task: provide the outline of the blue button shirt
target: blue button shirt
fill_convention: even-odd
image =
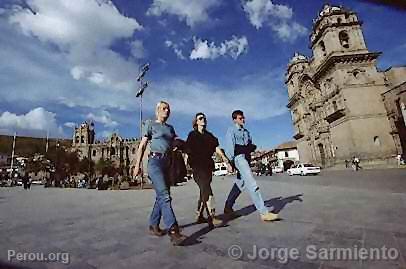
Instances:
[[[242,145],[247,145],[252,143],[252,139],[248,130],[243,127],[241,127],[237,124],[234,125],[230,127],[229,127],[226,134],[225,149],[226,156],[231,160],[233,160],[235,156],[234,155],[235,144]]]

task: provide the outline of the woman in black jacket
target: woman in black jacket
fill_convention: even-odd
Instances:
[[[220,220],[215,218],[214,196],[211,188],[212,174],[214,167],[214,162],[212,158],[214,152],[217,152],[221,157],[223,161],[227,163],[228,172],[232,172],[233,169],[228,159],[220,148],[218,140],[215,136],[206,129],[207,123],[206,116],[202,113],[197,113],[192,124],[194,130],[189,133],[186,143],[186,150],[188,154],[189,165],[190,165],[193,171],[193,176],[195,181],[198,185],[200,190],[197,213],[197,222],[200,223],[206,222],[203,216],[204,211],[206,211],[208,216],[208,222],[211,227],[215,225],[222,224]]]

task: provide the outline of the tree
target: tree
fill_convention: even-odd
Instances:
[[[50,147],[46,155],[51,161],[55,167],[55,186],[60,186],[60,181],[68,176],[76,174],[79,172],[79,167],[80,161],[79,156],[77,152],[72,152],[56,145],[55,147]]]
[[[30,157],[27,162],[26,164],[25,171],[27,173],[36,173],[36,174],[41,171],[48,171],[51,169],[51,165],[46,158],[38,158]]]
[[[119,169],[116,168],[111,160],[109,159],[103,160],[105,159],[101,159],[96,163],[95,170],[102,176],[106,175],[109,176],[114,176],[116,172],[117,173]]]
[[[90,160],[86,157],[79,161],[78,170],[78,172],[81,173],[85,174],[90,180],[91,176],[92,174],[93,176],[95,169],[95,165],[94,161]]]

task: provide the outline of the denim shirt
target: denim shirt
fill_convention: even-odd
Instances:
[[[252,139],[248,130],[243,127],[240,127],[236,124],[230,127],[229,127],[226,134],[225,149],[226,156],[231,160],[234,160],[235,156],[234,155],[235,144],[242,145],[247,145],[251,143],[252,143]]]

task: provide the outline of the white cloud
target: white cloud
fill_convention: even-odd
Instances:
[[[247,113],[251,119],[260,120],[267,119],[287,112],[286,104],[287,102],[287,96],[286,91],[283,87],[283,72],[273,72],[275,71],[260,75],[256,74],[242,79],[240,85],[233,87],[220,87],[187,79],[173,78],[154,85],[154,90],[149,92],[145,97],[145,108],[152,108],[160,100],[167,100],[171,105],[172,111],[177,114],[192,115],[199,111],[207,112],[211,116],[228,118],[231,112],[236,109],[241,109]]]
[[[131,38],[134,32],[143,28],[135,19],[122,16],[111,1],[81,0],[72,1],[56,0],[30,0],[26,2],[33,11],[20,7],[14,9],[9,17],[10,23],[19,25],[24,35],[35,37],[45,43],[49,42],[57,46],[67,60],[73,79],[85,79],[99,86],[119,90],[129,90],[131,85],[131,79],[138,66],[134,63],[127,60],[117,53],[110,49],[111,44],[118,39]]]
[[[180,20],[185,21],[188,26],[192,27],[199,23],[203,23],[209,19],[208,11],[212,8],[218,6],[220,2],[217,0],[159,0],[154,0],[151,6],[147,11],[147,15],[161,16],[164,13],[178,16]]]
[[[139,59],[145,58],[146,54],[145,47],[144,49],[143,42],[139,40],[135,40],[130,43],[131,50],[131,54],[132,54],[134,58]]]
[[[77,126],[77,124],[73,122],[68,122],[64,123],[64,126],[69,128],[73,128]]]
[[[116,121],[112,120],[111,116],[109,112],[105,110],[102,110],[99,115],[96,115],[92,113],[87,114],[86,117],[88,119],[101,123],[106,127],[114,128],[114,127],[118,126],[118,123]]]
[[[81,79],[84,75],[84,71],[80,66],[76,66],[74,67],[70,70],[72,77],[76,80],[77,80]]]
[[[291,42],[304,35],[307,33],[307,29],[303,26],[295,22],[290,23],[286,22],[284,22],[280,24],[275,24],[270,27],[277,33],[278,37],[284,41],[289,41]]]
[[[215,59],[221,56],[230,55],[233,59],[237,59],[242,53],[246,53],[248,49],[248,39],[244,36],[240,38],[233,36],[231,40],[227,40],[222,43],[218,46],[215,45],[214,42],[209,43],[207,40],[197,39],[199,38],[194,38],[194,48],[190,55],[190,59],[194,60],[199,59]]]
[[[282,41],[292,42],[299,37],[304,35],[307,33],[307,29],[303,26],[292,20],[293,14],[293,10],[289,7],[285,5],[274,4],[272,0],[243,0],[243,8],[246,13],[251,24],[257,29],[259,29],[265,25],[270,27],[277,35]]]
[[[165,40],[165,45],[170,48],[172,48],[179,59],[186,60],[186,58],[183,54],[182,50],[180,49],[178,44],[176,44],[169,40],[167,40],[166,42]]]
[[[100,134],[96,134],[96,135],[99,139],[103,139],[103,138],[105,139],[111,137],[114,132],[113,130],[106,130],[102,131]]]
[[[64,135],[63,132],[62,127],[57,125],[56,114],[48,111],[41,107],[37,107],[26,114],[18,115],[7,111],[2,113],[0,116],[0,129],[6,134],[11,134],[15,131],[21,134],[37,136],[44,136],[48,131],[51,136],[59,136]]]

